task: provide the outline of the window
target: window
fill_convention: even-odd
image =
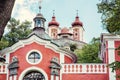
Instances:
[[[29,53],[28,53],[27,57],[27,61],[31,64],[37,64],[41,61],[41,57],[42,58],[40,53],[37,51],[33,51]]]
[[[45,78],[43,74],[39,72],[35,71],[31,72],[30,72],[24,76],[23,80],[45,80]]]
[[[42,26],[40,26],[41,22],[39,19],[37,22],[37,26],[40,27]]]

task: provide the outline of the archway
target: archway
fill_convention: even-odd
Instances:
[[[23,77],[23,80],[45,80],[45,79],[44,75],[40,72],[36,71],[32,71],[28,73]]]
[[[35,79],[38,80],[48,80],[48,77],[45,71],[40,68],[36,67],[31,67],[26,69],[20,74],[19,79],[20,80],[36,80],[34,79],[25,79],[24,77],[31,74],[33,73],[31,72],[35,73],[33,72],[37,73],[36,72],[40,75],[42,74],[44,77],[44,79]]]

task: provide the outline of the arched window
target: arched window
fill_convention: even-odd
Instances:
[[[34,71],[27,73],[23,78],[23,80],[45,80],[45,79],[44,75],[40,72],[36,71]]]

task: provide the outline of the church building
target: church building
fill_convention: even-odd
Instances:
[[[113,54],[115,53],[115,48],[116,46],[114,44],[120,43],[120,38],[117,37],[112,35],[112,38],[110,37],[111,35],[104,35],[104,33],[101,37],[101,58],[104,62],[100,64],[91,63],[81,64],[75,63],[77,62],[77,58],[75,54],[71,51],[70,50],[70,45],[73,44],[77,44],[77,47],[80,48],[86,44],[83,40],[83,31],[84,33],[83,23],[79,20],[79,16],[78,15],[75,17],[75,21],[72,23],[72,27],[68,28],[60,28],[55,16],[55,15],[52,16],[52,20],[48,23],[48,28],[46,31],[45,26],[45,22],[46,20],[41,13],[38,13],[34,19],[34,28],[32,32],[29,36],[24,39],[19,40],[19,41],[10,47],[4,49],[0,51],[0,53],[2,57],[0,57],[0,61],[5,61],[4,63],[0,62],[0,80],[117,80],[114,75],[117,73],[112,73],[110,68],[107,67],[107,63],[108,64],[118,59],[117,55]]]

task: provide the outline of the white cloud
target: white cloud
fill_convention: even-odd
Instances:
[[[35,5],[38,0],[16,0],[12,13],[12,17],[13,17],[18,20],[20,20],[20,22],[22,22],[26,20],[33,22],[32,23],[32,27],[34,23],[33,21],[33,17],[34,18],[36,14],[35,9],[36,9],[36,5]],[[31,8],[32,5],[32,10]]]
[[[32,21],[35,15],[35,13],[31,12],[29,9],[25,8],[20,8],[19,11],[19,13],[17,17],[15,18],[22,20],[20,21],[24,21],[27,20]]]
[[[16,0],[16,4],[23,4],[24,2],[24,0]]]

